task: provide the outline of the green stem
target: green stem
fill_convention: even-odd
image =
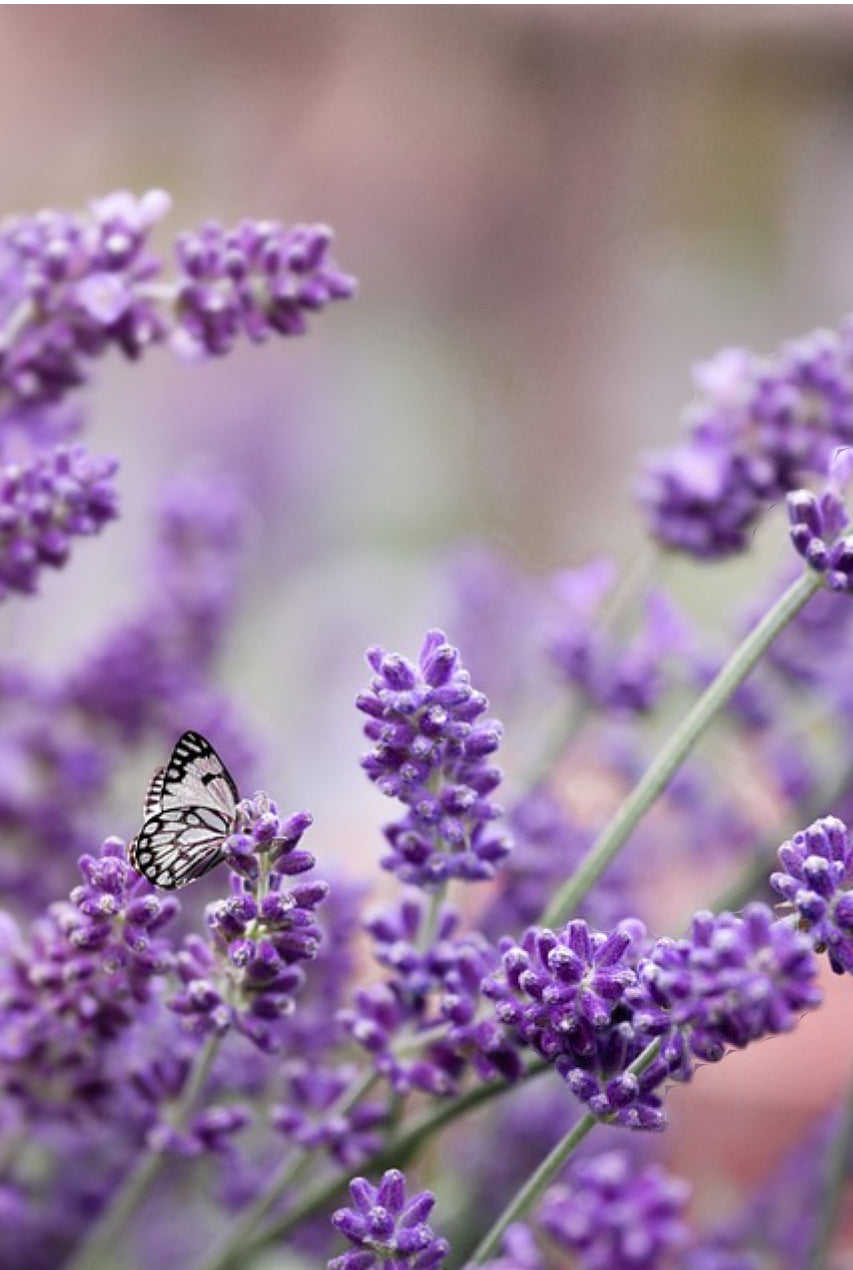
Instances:
[[[65,1270],[100,1270],[108,1253],[118,1245],[120,1235],[151,1187],[168,1155],[163,1148],[150,1148],[140,1158],[118,1189],[104,1212],[92,1228],[85,1241],[66,1265]],[[164,1119],[170,1128],[177,1130],[182,1127],[191,1113],[202,1090],[217,1052],[221,1038],[218,1034],[211,1034],[202,1045],[186,1084],[180,1095],[165,1112]]]
[[[752,629],[686,716],[631,793],[605,827],[579,866],[555,896],[543,915],[542,925],[554,927],[564,923],[620,851],[644,815],[664,790],[709,724],[752,670],[776,638],[822,586],[821,574],[809,571],[800,576],[780,598],[759,624]]]
[[[832,1245],[841,1209],[841,1202],[849,1171],[849,1165],[853,1143],[853,1081],[851,1081],[843,1116],[829,1149],[820,1191],[819,1209],[811,1256],[807,1264],[810,1270],[827,1270]]]
[[[467,1265],[472,1267],[481,1265],[498,1252],[504,1232],[508,1226],[531,1208],[560,1171],[579,1145],[601,1121],[589,1113],[582,1117],[544,1159],[515,1194],[478,1245]],[[660,1042],[656,1040],[649,1045],[627,1070],[637,1077],[653,1062],[660,1048]]]
[[[259,1222],[288,1189],[303,1179],[314,1160],[316,1149],[302,1149],[288,1156],[274,1174],[266,1189],[250,1204],[199,1266],[197,1270],[223,1270],[235,1264],[237,1257],[244,1255],[246,1245],[250,1242]],[[338,1100],[328,1111],[329,1117],[344,1115],[368,1093],[378,1078],[374,1070],[369,1070],[347,1091]]]
[[[466,1093],[447,1101],[421,1118],[419,1122],[394,1137],[362,1166],[365,1172],[377,1173],[388,1167],[403,1167],[419,1150],[421,1146],[453,1121],[549,1070],[549,1064],[537,1059],[529,1065],[520,1081],[513,1083],[503,1081],[479,1084]],[[351,1176],[351,1170],[343,1170],[321,1180],[305,1191],[287,1212],[261,1229],[243,1250],[246,1254],[253,1253],[288,1234],[307,1218],[318,1211],[329,1207],[345,1188]],[[214,1262],[198,1270],[220,1270]]]

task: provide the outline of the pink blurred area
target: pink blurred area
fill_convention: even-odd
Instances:
[[[367,861],[362,821],[377,825],[383,811],[353,761],[361,746],[352,698],[365,676],[360,651],[375,640],[413,652],[424,627],[442,620],[433,563],[457,540],[486,537],[532,568],[566,567],[604,549],[630,561],[640,533],[629,495],[638,452],[674,440],[693,362],[730,343],[771,351],[786,336],[838,321],[853,305],[853,13],[849,6],[48,6],[0,9],[0,150],[6,211],[76,205],[115,188],[167,187],[175,197],[174,227],[247,215],[326,220],[336,228],[338,261],[362,279],[359,302],[325,316],[305,343],[243,352],[221,365],[189,369],[156,357],[137,369],[110,363],[94,400],[94,441],[123,459],[127,517],[115,534],[84,548],[67,577],[51,579],[40,615],[14,619],[8,638],[22,646],[37,636],[46,656],[61,657],[121,606],[134,587],[133,555],[144,537],[148,501],[167,472],[183,465],[233,465],[253,489],[258,517],[252,631],[235,650],[230,675],[271,737],[277,779],[292,802],[327,808],[319,839],[358,868]],[[806,1022],[801,1034],[731,1058],[673,1099],[675,1153],[697,1180],[755,1178],[845,1083],[850,1062],[849,985],[834,985],[830,1010]]]

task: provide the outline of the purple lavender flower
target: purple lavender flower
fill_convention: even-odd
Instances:
[[[787,504],[790,523],[790,537],[795,548],[813,569],[825,576],[826,584],[833,591],[853,592],[853,535],[842,533],[849,521],[843,502],[831,487],[818,496],[805,489],[799,489],[787,495]]]
[[[305,980],[300,963],[314,959],[321,936],[314,912],[329,892],[326,882],[311,879],[286,887],[286,878],[312,870],[316,860],[299,843],[312,818],[306,813],[298,813],[287,819],[279,818],[275,804],[262,793],[238,805],[236,830],[226,842],[226,859],[232,869],[230,897],[207,905],[206,918],[212,943],[188,934],[177,957],[177,968],[183,987],[170,1001],[169,1007],[201,1031],[224,1031],[233,1025],[263,1050],[275,1050],[283,1043],[280,1020],[293,1009],[294,998]]]
[[[853,328],[848,320],[839,332],[818,331],[783,345],[776,357],[765,358],[740,349],[726,349],[693,371],[700,398],[686,414],[689,440],[647,462],[638,493],[650,516],[653,533],[667,545],[708,560],[742,550],[748,545],[750,531],[767,504],[801,485],[807,473],[826,474],[833,451],[853,438],[853,380],[850,373]]]
[[[817,965],[809,938],[786,923],[775,920],[769,907],[754,903],[745,909],[743,915],[696,913],[687,939],[660,939],[638,966],[638,987],[627,989],[635,1026],[648,1035],[663,1036],[662,1051],[672,1075],[687,1080],[692,1072],[692,1055],[706,1061],[719,1061],[730,1047],[741,1048],[765,1035],[792,1030],[802,1012],[816,1007],[822,998],[816,984]]]
[[[348,1168],[357,1166],[379,1149],[382,1139],[377,1127],[388,1117],[384,1102],[361,1101],[346,1112],[335,1111],[335,1106],[342,1095],[351,1088],[358,1076],[358,1069],[351,1065],[342,1065],[332,1068],[319,1066],[297,1059],[287,1065],[285,1072],[288,1101],[271,1107],[271,1122],[280,1133],[303,1149],[311,1150],[322,1147],[339,1163]]]
[[[152,987],[172,966],[171,944],[159,933],[179,909],[176,901],[156,896],[126,863],[124,843],[109,838],[98,857],[84,856],[79,863],[85,881],[72,891],[69,903],[54,903],[43,917],[34,921],[26,940],[9,918],[3,918],[1,967],[3,1010],[0,1019],[0,1079],[5,1090],[37,1116],[75,1116],[103,1098],[121,1078],[121,1070],[111,1064],[111,1047],[131,1026],[152,995]]]
[[[828,816],[820,819],[781,845],[778,854],[783,871],[775,872],[770,877],[771,884],[789,903],[799,916],[799,928],[809,933],[817,952],[827,952],[833,970],[838,974],[853,972],[853,846],[847,826],[836,817]]]
[[[542,1226],[559,1246],[572,1254],[581,1270],[653,1270],[685,1244],[688,1234],[685,1218],[690,1189],[686,1182],[668,1175],[660,1166],[650,1165],[635,1173],[627,1156],[620,1152],[612,1151],[575,1165],[571,1170],[566,1184],[552,1189],[545,1195],[540,1214]]]
[[[328,259],[332,233],[326,226],[299,225],[287,228],[275,222],[246,221],[230,232],[211,222],[195,234],[182,234],[177,246],[179,277],[173,282],[163,280],[163,260],[150,250],[148,239],[155,224],[169,211],[171,200],[161,191],[150,191],[139,199],[122,191],[91,202],[88,216],[49,211],[8,220],[0,228],[0,408],[10,419],[55,402],[85,381],[89,362],[114,346],[133,359],[167,338],[183,353],[217,355],[227,352],[242,335],[256,342],[271,334],[290,335],[304,332],[307,315],[353,294],[356,284]]]
[[[586,700],[599,709],[628,713],[645,713],[655,705],[665,688],[671,663],[688,648],[690,636],[685,620],[661,591],[652,591],[645,601],[639,630],[621,646],[601,628],[602,611],[606,595],[613,589],[617,570],[611,560],[599,557],[582,568],[558,574],[555,583],[556,612],[553,618],[549,646],[550,657],[562,675],[581,692]]]
[[[399,907],[383,911],[365,924],[374,938],[374,957],[393,973],[389,979],[354,992],[352,1005],[338,1012],[338,1021],[347,1033],[370,1054],[377,1070],[401,1094],[416,1087],[435,1094],[453,1094],[469,1065],[485,1080],[499,1076],[513,1081],[522,1071],[517,1049],[502,1027],[481,1013],[483,978],[496,968],[497,952],[478,932],[457,935],[458,914],[446,906],[440,912],[435,935],[425,947],[422,935],[425,910],[420,899],[404,900]]]
[[[417,667],[398,654],[388,654],[376,646],[366,656],[375,673],[370,689],[357,698],[357,707],[370,717],[363,731],[374,746],[361,764],[384,795],[401,800],[408,810],[404,818],[386,827],[384,833],[392,849],[381,864],[405,881],[427,888],[439,886],[451,877],[473,880],[489,879],[510,850],[508,840],[492,826],[501,813],[490,797],[501,781],[501,772],[489,762],[500,743],[502,732],[497,721],[482,718],[489,705],[485,697],[472,688],[458,651],[448,644],[442,631],[432,630],[425,639]]]
[[[211,221],[196,233],[181,235],[177,245],[178,262],[184,276],[177,293],[177,318],[179,330],[175,345],[184,351],[219,356],[227,353],[241,336],[258,343],[271,335],[301,335],[307,328],[307,317],[337,300],[349,298],[355,291],[355,280],[338,269],[328,256],[333,232],[325,225],[298,225],[288,228],[276,222],[246,220],[230,231]]]
[[[31,593],[35,590],[39,573],[43,567],[59,568],[67,561],[72,537],[93,535],[118,514],[117,496],[112,480],[117,467],[115,459],[92,456],[80,445],[59,447],[24,464],[7,466],[0,470],[0,600],[12,592]]]
[[[349,1184],[354,1207],[340,1209],[333,1214],[332,1224],[352,1244],[351,1248],[328,1263],[329,1270],[408,1270],[434,1270],[450,1252],[447,1241],[436,1236],[426,1221],[435,1203],[435,1196],[427,1190],[407,1198],[406,1177],[398,1170],[392,1169],[385,1172],[379,1185],[375,1188],[365,1178],[356,1178]]]
[[[55,401],[84,381],[86,363],[113,343],[130,356],[137,356],[145,346],[164,337],[165,329],[150,292],[150,282],[160,271],[159,261],[148,250],[147,239],[153,225],[170,209],[170,199],[160,191],[151,191],[138,200],[124,192],[91,202],[89,217],[46,211],[30,217],[14,217],[0,226],[0,316],[4,325],[0,346],[0,394],[13,409]]]
[[[560,933],[545,929],[528,930],[521,945],[503,941],[503,970],[485,979],[482,992],[494,1001],[497,1019],[554,1066],[571,1090],[595,1115],[631,1128],[660,1129],[666,1123],[658,1090],[668,1071],[663,1060],[657,1059],[638,1077],[627,1070],[652,1038],[652,1033],[636,1028],[628,1003],[629,994],[637,985],[636,962],[646,940],[644,928],[637,922],[624,922],[608,935],[591,930],[585,922],[576,918]]]

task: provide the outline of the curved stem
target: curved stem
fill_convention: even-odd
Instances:
[[[776,638],[823,585],[821,575],[810,570],[801,575],[785,592],[757,626],[752,629],[686,716],[631,793],[605,827],[577,869],[557,893],[543,915],[541,924],[552,927],[564,924],[622,848],[644,815],[664,790],[709,724],[752,670]]]
[[[64,1270],[100,1270],[111,1247],[115,1246],[123,1229],[147,1194],[167,1156],[167,1152],[160,1148],[148,1148],[121,1184],[101,1216],[92,1228],[83,1244],[72,1256]],[[191,1113],[202,1090],[217,1052],[221,1036],[212,1033],[200,1048],[190,1075],[181,1093],[163,1116],[171,1129],[181,1129]]]
[[[273,1175],[267,1187],[243,1212],[221,1240],[199,1266],[199,1270],[224,1270],[235,1263],[237,1257],[243,1255],[260,1221],[289,1188],[304,1178],[317,1153],[316,1149],[301,1149],[287,1157]],[[350,1089],[345,1091],[328,1112],[329,1117],[344,1115],[368,1093],[379,1077],[373,1070],[368,1070]]]
[[[553,1180],[580,1144],[601,1121],[588,1112],[570,1130],[544,1159],[515,1194],[478,1245],[467,1264],[472,1267],[481,1265],[498,1252],[505,1229],[530,1209]],[[660,1040],[654,1040],[627,1069],[631,1074],[638,1076],[653,1062],[660,1048]]]

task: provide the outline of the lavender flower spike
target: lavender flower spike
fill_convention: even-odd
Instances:
[[[799,917],[800,929],[808,932],[818,952],[827,951],[833,971],[837,973],[853,973],[853,843],[846,825],[836,817],[830,816],[818,820],[781,845],[778,852],[782,870],[771,874],[770,885],[788,901]]]
[[[405,1177],[398,1169],[387,1170],[377,1188],[362,1178],[356,1178],[349,1184],[354,1207],[340,1209],[332,1216],[332,1224],[354,1246],[329,1262],[327,1270],[434,1270],[449,1253],[448,1241],[436,1237],[426,1220],[435,1203],[435,1196],[427,1190],[407,1199]]]
[[[59,568],[67,561],[72,537],[93,535],[118,514],[117,496],[112,480],[118,464],[114,459],[92,456],[82,445],[60,447],[29,462],[0,469],[0,600],[11,592],[32,593],[36,588],[38,576],[43,567]]]
[[[569,1185],[554,1188],[546,1194],[540,1215],[543,1227],[556,1243],[576,1257],[579,1270],[654,1270],[687,1241],[688,1231],[684,1220],[690,1189],[687,1183],[670,1176],[657,1164],[633,1172],[628,1158],[623,1152],[611,1151],[578,1165],[571,1172]]]
[[[369,690],[358,697],[356,706],[370,717],[363,731],[374,747],[362,760],[363,767],[384,794],[400,800],[407,808],[405,817],[384,829],[392,852],[381,861],[384,867],[404,880],[426,888],[439,886],[451,877],[472,880],[490,878],[511,848],[506,837],[491,825],[502,813],[490,798],[503,776],[489,761],[501,742],[502,730],[498,721],[482,717],[489,706],[486,697],[473,689],[458,652],[438,629],[428,632],[416,667],[400,654],[388,654],[378,646],[368,650],[367,659],[375,674]]]

